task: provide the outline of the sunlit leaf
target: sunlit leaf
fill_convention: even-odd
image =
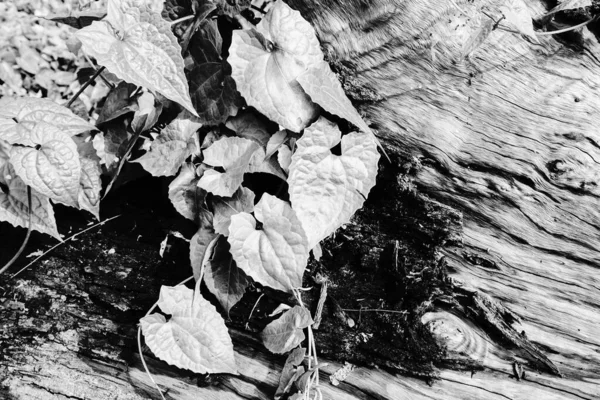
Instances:
[[[190,99],[188,85],[184,73],[184,63],[181,54],[181,48],[171,30],[170,24],[162,19],[160,15],[144,5],[138,5],[131,1],[108,0],[107,16],[103,21],[97,21],[75,33],[82,43],[84,51],[94,57],[102,65],[121,79],[160,93],[167,98],[180,104],[195,115],[196,113]]]
[[[473,33],[463,47],[462,52],[462,58],[466,57],[482,45],[494,29],[495,22],[492,18],[482,17],[481,23],[479,27]]]
[[[283,144],[287,138],[287,130],[280,130],[271,136],[266,146],[266,157],[271,157]]]
[[[98,161],[88,158],[80,158],[81,168],[81,173],[79,193],[78,199],[80,208],[88,211],[94,215],[98,220],[99,218],[100,192],[102,187],[101,177],[101,169]]]
[[[528,37],[536,43],[539,43],[533,27],[533,22],[531,14],[527,5],[523,0],[506,0],[500,10],[504,16],[509,25],[518,30],[522,34]]]
[[[249,276],[259,283],[279,290],[288,291],[301,286],[303,273],[308,260],[308,251],[306,235],[295,213],[287,203],[275,197],[265,193],[254,209],[256,220],[248,213],[239,213],[231,217],[228,240],[231,245],[231,253],[238,266]],[[257,220],[262,223],[262,230],[257,230]]]
[[[228,315],[230,310],[243,296],[246,289],[250,283],[249,279],[243,271],[237,267],[229,251],[230,245],[224,237],[221,237],[217,243],[213,255],[206,266],[204,276],[204,281],[211,294],[212,292]]]
[[[284,353],[298,346],[305,338],[303,329],[311,325],[313,321],[308,310],[299,306],[295,306],[286,312],[279,318],[267,325],[261,333],[261,337],[266,348],[271,352],[279,354]]]
[[[216,232],[225,236],[229,236],[229,226],[231,221],[231,217],[241,212],[251,213],[254,208],[254,201],[255,195],[249,188],[241,187],[229,198],[215,196],[212,202],[214,210],[214,228]]]
[[[134,161],[139,163],[149,172],[154,176],[167,176],[174,175],[186,159],[192,154],[198,150],[196,143],[195,133],[202,125],[182,112],[179,116],[166,127],[161,132],[152,144],[149,151],[138,159]]]
[[[302,138],[296,142],[297,149],[293,156],[288,180],[291,203],[308,237],[308,247],[313,248],[318,242],[332,233],[343,224],[349,221],[350,217],[361,207],[375,181],[379,156],[373,136],[364,132],[347,134],[342,139],[340,129],[334,124],[323,117],[306,129]],[[332,154],[331,149],[339,143],[341,139],[341,156]]]
[[[277,156],[278,161],[282,169],[287,173],[289,173],[289,169],[291,162],[292,157],[292,153],[288,146],[284,145],[279,148]]]
[[[248,171],[250,162],[254,153],[261,147],[256,143],[247,139],[235,137],[224,137],[215,142],[207,149],[203,152],[204,156],[204,163],[216,167],[222,167],[225,171],[224,173],[213,170],[206,171],[198,183],[200,187],[216,195],[224,197],[228,197],[232,196],[242,183],[244,174]]]
[[[155,97],[149,92],[146,92],[137,98],[137,103],[138,107],[134,114],[131,124],[132,129],[136,134],[150,130],[156,123],[162,111],[162,103],[155,101]]]
[[[12,143],[12,135],[22,136],[22,133],[15,133],[13,129],[19,125],[23,126],[29,131],[35,123],[41,122],[45,122],[60,128],[61,132],[69,136],[96,129],[95,127],[74,114],[71,110],[50,100],[28,97],[3,97],[0,101],[0,138]],[[7,132],[10,125],[14,128]],[[13,124],[10,122],[17,122],[18,124]]]
[[[318,116],[318,108],[298,83],[297,78],[309,68],[323,61],[323,56],[314,29],[300,14],[279,0],[274,5],[258,25],[256,30],[234,30],[228,60],[232,67],[232,75],[241,94],[249,104],[278,124],[295,132],[299,132]]]
[[[5,221],[15,226],[27,228],[29,217],[28,206],[27,185],[18,177],[9,163],[4,163],[0,168],[0,220]],[[57,229],[54,213],[48,197],[42,195],[35,190],[31,190],[32,212],[31,226],[33,230],[50,235],[59,240],[62,241]],[[7,188],[6,192],[3,191],[2,187]]]
[[[25,132],[22,141],[17,141],[18,144],[27,144],[31,143],[37,147],[13,146],[11,152],[10,161],[19,177],[28,185],[43,195],[53,200],[74,207],[78,207],[79,188],[81,176],[81,166],[75,142],[59,128],[46,122],[39,122],[33,126],[31,130]]]
[[[216,310],[214,306],[199,295],[194,296],[193,290],[182,285],[175,287],[162,286],[158,305],[163,312],[172,316],[168,320],[161,314],[155,313],[145,317],[140,320],[142,331],[145,337],[145,342],[155,355],[170,364],[181,368],[185,368],[197,373],[226,373],[237,374],[232,342],[222,318]]]

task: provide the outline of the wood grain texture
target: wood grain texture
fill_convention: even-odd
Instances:
[[[444,250],[455,278],[501,302],[521,319],[515,327],[545,352],[565,378],[528,374],[525,381],[508,380],[517,351],[490,345],[485,334],[476,332],[449,341],[471,350],[475,358],[483,361],[486,371],[471,377],[453,377],[460,382],[493,389],[507,398],[534,398],[535,391],[545,389],[541,398],[598,398],[600,394],[600,280],[599,276],[600,258],[600,135],[597,124],[600,107],[600,47],[595,36],[587,30],[569,37],[570,47],[547,36],[540,37],[540,45],[531,44],[518,35],[497,30],[467,59],[461,59],[462,47],[480,24],[477,9],[485,4],[492,11],[500,2],[488,1],[331,1],[315,3],[299,0],[289,2],[316,25],[318,35],[331,59],[349,70],[352,83],[378,100],[364,104],[362,111],[390,153],[411,155],[423,165],[415,179],[420,191],[464,213],[464,246]],[[546,10],[542,2],[527,2],[533,16]],[[451,315],[436,314],[434,319],[460,325]],[[508,377],[497,385],[493,377],[503,372]],[[442,372],[444,380],[454,373]]]

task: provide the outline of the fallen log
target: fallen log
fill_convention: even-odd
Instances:
[[[333,283],[328,291],[336,303],[327,305],[317,341],[328,364],[320,373],[324,397],[331,399],[532,399],[593,399],[600,396],[600,305],[598,280],[600,225],[598,175],[600,140],[594,118],[599,109],[600,51],[593,23],[588,30],[557,38],[544,35],[536,45],[513,33],[497,30],[467,58],[462,57],[464,44],[478,28],[477,11],[483,3],[493,8],[494,2],[441,1],[326,1],[292,0],[288,2],[313,23],[331,64],[338,70],[347,90],[383,143],[393,162],[385,164],[365,209],[333,239],[326,240],[323,263],[312,264],[312,272],[323,272]],[[1,294],[0,397],[8,399],[159,399],[136,354],[136,322],[156,299],[160,284],[174,284],[187,276],[189,266],[175,264],[176,256],[162,260],[157,256],[158,240],[173,222],[167,221],[157,228],[152,217],[141,217],[130,208],[119,229],[85,235],[85,242],[51,254],[44,264],[15,280],[3,281]],[[230,324],[241,375],[199,376],[169,366],[146,355],[151,371],[169,399],[273,398],[285,357],[270,355],[243,324]],[[342,383],[333,387],[328,380],[346,360],[358,365]],[[541,14],[550,7],[538,1],[528,4],[533,14]],[[375,322],[391,332],[373,332],[367,323]],[[338,308],[345,313],[346,323],[332,313]],[[377,333],[393,341],[371,340]],[[152,238],[138,243],[139,235]]]

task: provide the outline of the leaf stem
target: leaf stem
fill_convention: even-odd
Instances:
[[[16,277],[19,274],[32,265],[51,251],[60,246],[64,244],[68,241],[78,236],[79,235],[84,233],[99,226],[103,225],[112,220],[120,217],[121,214],[114,216],[105,220],[95,224],[81,231],[74,234],[63,241],[58,243],[46,251],[41,255],[36,258],[27,265],[17,272],[11,276],[11,279]]]
[[[27,232],[26,236],[19,249],[12,259],[0,269],[0,275],[6,271],[19,257],[23,252],[27,244],[31,234],[32,228],[32,204],[31,187],[27,186],[28,210],[28,223]]]
[[[559,34],[571,31],[576,30],[587,25],[596,19],[597,19],[597,16],[595,16],[580,24],[566,28],[560,30],[544,32],[535,32],[537,36],[552,35]]]
[[[196,16],[194,15],[189,15],[178,19],[171,22],[170,25],[173,26],[177,24],[194,18]]]
[[[68,109],[72,104],[88,86],[93,82],[94,82],[97,77],[104,71],[105,67],[103,65],[101,68],[97,69],[93,76],[83,85],[82,86],[76,94],[70,99],[66,105]]]

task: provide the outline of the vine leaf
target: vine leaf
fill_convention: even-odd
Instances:
[[[180,104],[196,116],[196,112],[190,99],[188,86],[184,71],[184,62],[181,56],[181,48],[171,30],[170,24],[161,18],[160,14],[153,11],[142,2],[133,0],[108,0],[107,17],[101,21],[96,21],[75,33],[76,37],[82,42],[83,49],[111,72],[121,79],[160,93],[169,99]]]
[[[140,320],[146,343],[155,355],[170,364],[181,368],[185,368],[197,373],[226,373],[237,374],[232,342],[222,318],[212,304],[199,295],[194,296],[193,290],[181,285],[174,287],[162,286],[159,299],[158,305],[164,313],[172,315],[168,322],[162,314],[155,313],[145,317]]]
[[[278,150],[283,144],[287,138],[287,130],[280,130],[271,136],[266,146],[266,153],[265,157],[270,157],[278,151]]]
[[[137,98],[137,103],[138,107],[134,114],[131,124],[132,129],[136,134],[150,130],[156,123],[162,111],[162,103],[155,101],[155,97],[149,92],[145,92]]]
[[[13,138],[22,139],[23,133],[17,128],[24,128],[29,131],[36,123],[41,122],[49,123],[60,129],[62,133],[68,136],[72,136],[86,131],[95,130],[95,127],[76,115],[69,109],[50,100],[27,97],[3,97],[0,101],[0,138],[14,144]],[[33,143],[20,141],[21,144],[30,145]]]
[[[16,174],[10,163],[6,162],[0,168],[0,220],[5,221],[15,226],[19,226],[27,228],[29,217],[28,208],[27,185]],[[63,241],[58,232],[52,207],[48,198],[44,196],[32,189],[31,194],[32,207],[31,224],[32,229],[52,236],[60,241]],[[2,188],[7,188],[5,193]]]
[[[33,126],[31,130],[23,131],[22,139],[16,141],[16,144],[32,144],[38,147],[14,146],[11,150],[10,162],[18,176],[28,185],[43,195],[55,201],[78,208],[79,188],[81,176],[81,166],[75,142],[59,128],[46,122],[39,122]]]
[[[279,290],[288,291],[301,286],[303,273],[308,260],[308,251],[306,235],[295,213],[287,203],[275,197],[265,193],[254,209],[256,219],[247,213],[240,213],[231,217],[228,240],[231,246],[231,253],[238,266],[249,276],[259,283]],[[256,230],[256,220],[262,222],[262,230]]]
[[[236,137],[224,137],[215,142],[203,152],[204,156],[204,163],[216,167],[222,167],[225,171],[224,173],[213,170],[206,171],[200,180],[198,184],[201,188],[218,196],[227,197],[231,197],[240,186],[243,180],[243,176],[249,169],[250,162],[255,152],[260,148],[258,144],[250,140]]]
[[[103,127],[103,132],[96,134],[92,140],[92,143],[97,155],[100,159],[100,163],[104,164],[110,176],[114,175],[120,161],[126,154],[133,136],[127,129],[125,120],[112,120]]]
[[[277,156],[279,164],[283,170],[284,171],[289,174],[289,169],[292,159],[292,153],[290,149],[287,145],[283,145],[279,148]]]
[[[318,104],[325,110],[332,114],[340,116],[358,127],[364,132],[373,133],[346,96],[344,91],[339,81],[326,62],[322,61],[311,67],[297,78],[298,82],[310,97],[312,101]]]
[[[231,76],[231,67],[221,56],[222,40],[215,20],[202,21],[200,28],[193,38],[190,52],[195,61],[195,67],[187,74],[189,79],[191,99],[203,124],[216,125],[226,121],[229,116],[236,115],[239,107],[243,104],[242,100],[236,88],[235,82]]]
[[[230,245],[223,236],[217,242],[214,253],[205,268],[204,281],[209,291],[214,294],[228,316],[231,309],[243,296],[247,287],[249,286],[250,280],[244,272],[237,267],[229,251]]]
[[[199,210],[199,228],[190,241],[190,261],[192,268],[194,278],[198,281],[207,249],[208,249],[209,245],[218,235],[214,230],[213,225],[213,217],[211,213],[205,210]]]
[[[249,110],[246,110],[241,112],[236,116],[227,120],[226,127],[236,132],[237,136],[255,141],[262,146],[266,146],[271,136],[267,127],[267,122],[262,120],[257,113]]]
[[[106,99],[98,117],[96,124],[99,126],[128,113],[138,111],[138,106],[136,102],[132,97],[132,94],[139,88],[133,84],[122,81],[116,87],[111,90]]]
[[[78,200],[80,208],[88,211],[94,215],[99,220],[100,191],[102,187],[101,176],[101,169],[98,161],[90,158],[80,157],[81,169],[81,174]]]
[[[169,186],[168,196],[175,209],[183,216],[190,220],[197,221],[199,209],[204,202],[207,192],[197,186],[199,179],[194,166],[192,163],[184,163],[179,173]]]
[[[214,217],[213,221],[215,231],[220,234],[225,236],[229,236],[229,226],[231,221],[231,217],[242,212],[249,213],[253,212],[255,195],[250,189],[244,187],[240,187],[231,198],[215,197],[212,202],[214,210]]]
[[[311,325],[313,321],[308,310],[299,306],[294,306],[279,318],[267,325],[261,333],[261,337],[266,348],[271,352],[279,354],[284,353],[298,346],[305,338],[303,329]]]
[[[297,367],[301,364],[304,359],[306,353],[306,349],[302,347],[298,347],[291,351],[286,360],[280,377],[278,387],[275,396],[275,400],[281,399],[285,394],[289,392],[294,381],[294,377],[296,373]]]
[[[314,29],[300,14],[279,0],[273,6],[257,26],[257,30],[234,30],[228,60],[232,67],[232,75],[240,92],[250,106],[254,107],[271,120],[292,131],[299,132],[317,117],[319,110],[296,80],[306,69],[323,61],[323,56]]]
[[[559,0],[559,4],[550,10],[546,16],[562,11],[588,7],[592,6],[592,0],[565,0],[561,1]]]
[[[182,164],[189,156],[198,150],[196,143],[195,133],[203,125],[192,118],[184,111],[166,127],[161,132],[152,144],[149,151],[134,161],[141,164],[143,168],[154,176],[168,176],[175,175]]]
[[[102,10],[96,11],[72,11],[66,15],[62,15],[52,14],[45,18],[46,19],[65,24],[70,26],[76,29],[80,29],[90,25],[94,21],[98,21],[106,16],[106,12]]]
[[[523,0],[508,0],[500,9],[507,22],[515,28],[522,34],[530,38],[534,43],[539,43],[533,27],[532,17],[527,6]]]
[[[362,132],[348,134],[342,138],[340,130],[335,124],[322,117],[305,130],[303,137],[296,142],[297,149],[292,158],[288,182],[291,203],[308,237],[308,247],[312,248],[344,223],[348,222],[351,217],[362,205],[375,183],[379,156],[373,135]],[[340,142],[341,138],[341,156],[332,154],[331,149]]]

